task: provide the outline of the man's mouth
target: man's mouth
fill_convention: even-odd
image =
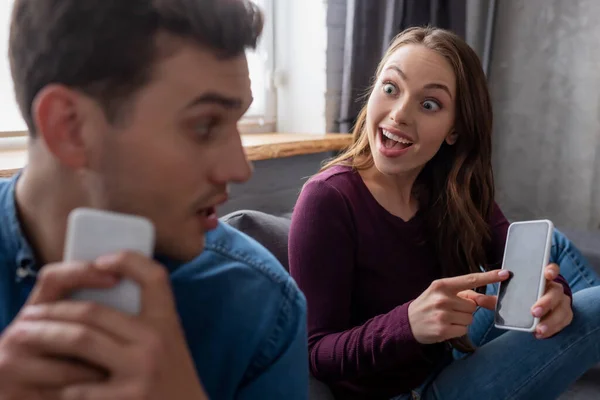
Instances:
[[[395,134],[384,128],[379,128],[378,130],[380,137],[382,145],[387,149],[396,149],[400,150],[402,149],[406,149],[410,147],[414,144],[409,138]]]
[[[199,215],[209,218],[208,217],[216,216],[216,206],[213,206],[209,207],[202,209],[201,208],[198,212]]]
[[[203,227],[205,231],[214,230],[218,225],[217,206],[221,205],[227,201],[228,196],[224,195],[213,203],[213,205],[204,208],[198,209],[197,214],[202,222]]]

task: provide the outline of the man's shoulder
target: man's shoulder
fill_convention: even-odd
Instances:
[[[217,229],[208,233],[205,250],[199,257],[180,267],[171,274],[174,294],[176,298],[179,312],[191,352],[199,370],[211,376],[220,373],[231,376],[232,381],[246,380],[262,373],[295,341],[307,339],[298,335],[305,335],[306,303],[305,298],[293,280],[278,261],[262,245],[227,224],[220,223]],[[236,360],[225,364],[223,360]]]
[[[207,238],[205,251],[196,261],[198,270],[203,270],[215,278],[215,283],[221,287],[223,295],[229,297],[230,309],[243,311],[249,319],[240,317],[240,324],[245,319],[257,329],[257,324],[262,324],[265,331],[271,329],[282,330],[293,329],[300,319],[303,325],[306,311],[306,299],[293,279],[278,260],[266,248],[249,236],[226,224],[221,222],[216,230],[210,233]],[[278,324],[277,329],[273,324]]]
[[[297,292],[297,287],[287,271],[283,267],[279,261],[264,247],[252,238],[227,224],[220,222],[218,227],[207,235],[205,249],[201,255],[183,266],[173,274],[176,280],[179,275],[196,274],[218,275],[225,274],[229,275],[228,279],[255,280],[276,291],[291,292]]]
[[[255,305],[262,307],[262,303],[266,301],[272,301],[277,298],[304,306],[305,300],[295,282],[281,264],[266,248],[250,237],[225,223],[220,222],[218,227],[207,234],[205,249],[200,256],[177,269],[172,275],[172,280],[176,286],[180,285],[185,286],[194,285],[203,286],[207,284],[214,288],[219,287],[225,301],[236,301],[234,307],[242,303],[245,308]]]
[[[0,178],[0,190],[1,190],[5,187],[9,186],[11,184],[12,180],[12,178]]]

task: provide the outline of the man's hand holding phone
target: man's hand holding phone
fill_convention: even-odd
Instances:
[[[573,314],[570,297],[564,293],[563,285],[555,281],[560,272],[560,267],[555,264],[550,264],[545,268],[544,275],[546,282],[546,287],[544,295],[538,300],[531,310],[533,317],[540,318],[540,322],[536,328],[535,334],[536,338],[541,339],[549,338],[558,333],[572,322]]]
[[[409,305],[408,311],[409,319],[415,340],[422,344],[429,344],[442,342],[446,340],[467,335],[468,327],[473,321],[473,314],[478,306],[493,310],[496,304],[496,297],[477,293],[472,289],[503,281],[509,277],[508,271],[496,270],[487,272],[476,273],[434,281],[422,294]]]
[[[162,399],[166,398],[191,399],[202,399],[206,397],[195,371],[177,314],[167,272],[164,267],[141,255],[129,252],[102,258],[92,265],[84,263],[65,263],[47,266],[42,269],[39,279],[25,307],[0,338],[0,399],[30,398],[51,399]],[[96,303],[64,300],[71,291],[82,288],[107,288],[116,284],[120,278],[128,278],[140,284],[142,295],[142,309],[140,315],[130,315]]]
[[[104,381],[106,373],[95,366],[78,362],[61,357],[53,357],[47,348],[52,346],[54,338],[64,332],[71,332],[74,327],[58,321],[42,321],[24,317],[26,310],[44,302],[53,302],[62,299],[71,291],[80,287],[104,289],[112,286],[118,281],[115,275],[92,268],[88,263],[73,262],[47,266],[40,272],[37,283],[25,306],[0,337],[0,400],[38,399],[51,400],[59,399],[59,389],[79,384]],[[79,331],[83,330],[79,327],[75,327]]]

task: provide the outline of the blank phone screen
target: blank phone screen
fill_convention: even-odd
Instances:
[[[505,250],[503,268],[511,271],[511,276],[508,280],[501,282],[498,295],[498,303],[494,322],[499,325],[526,329],[531,328],[534,322],[534,318],[531,312],[531,308],[537,300],[539,288],[546,257],[548,237],[550,226],[546,221],[518,224],[511,225]]]

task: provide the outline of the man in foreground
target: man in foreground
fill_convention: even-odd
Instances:
[[[308,387],[304,297],[273,256],[246,236],[217,222],[216,207],[227,199],[227,183],[247,181],[251,173],[236,125],[252,101],[245,49],[254,47],[262,29],[262,14],[247,0],[15,0],[8,50],[17,100],[31,135],[28,167],[15,178],[0,183],[0,399],[230,399],[306,399]],[[90,263],[62,263],[67,216],[76,207],[89,207],[146,216],[156,227],[156,256],[153,260],[131,253],[111,255]],[[142,287],[142,313],[133,317],[96,304],[65,300],[74,289],[111,287],[123,276],[137,281]]]

